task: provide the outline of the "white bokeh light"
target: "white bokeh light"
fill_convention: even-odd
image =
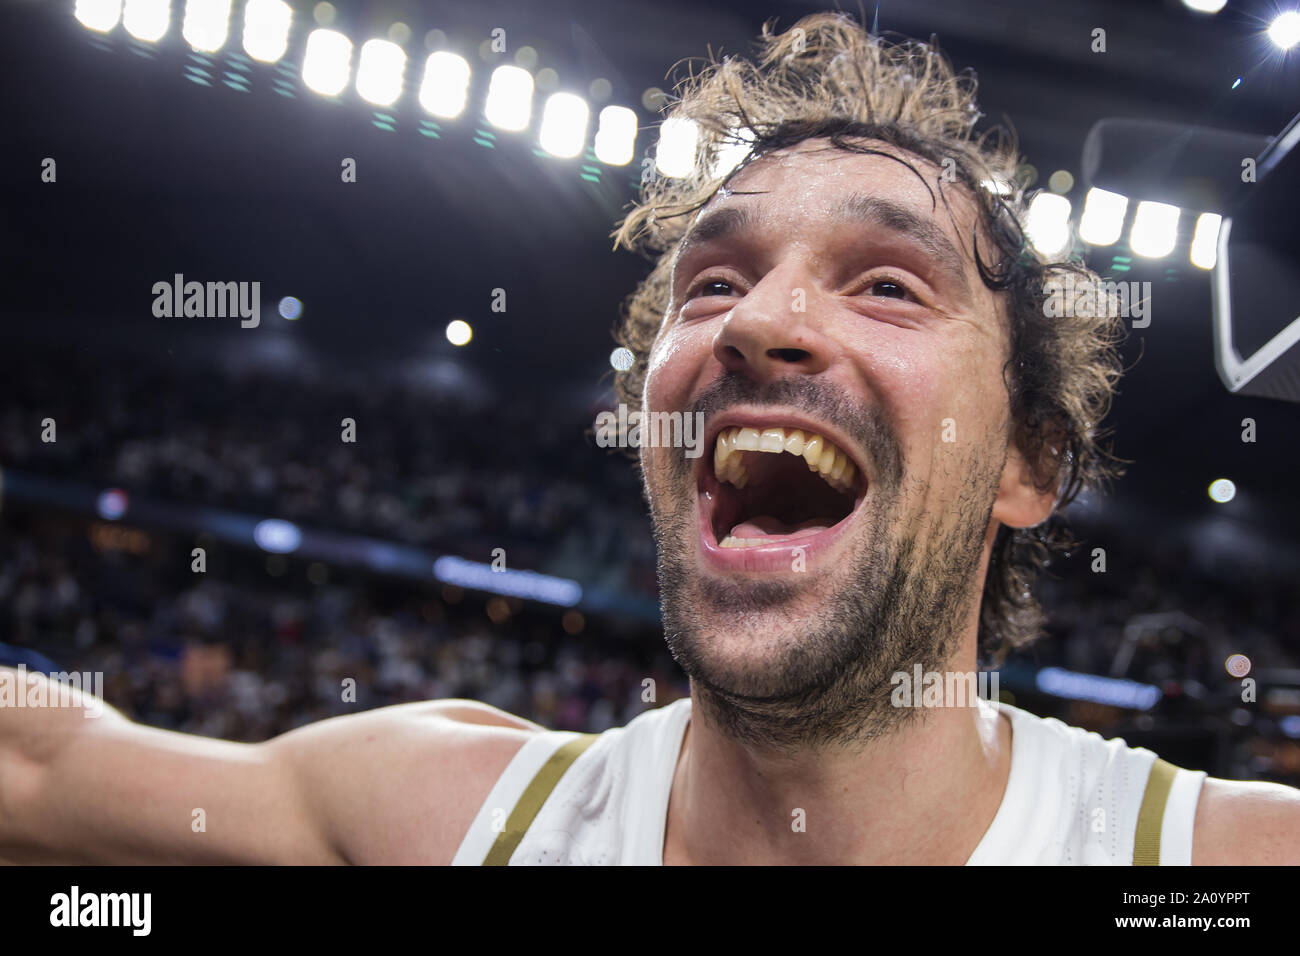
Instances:
[[[1070,246],[1070,221],[1071,203],[1063,196],[1047,192],[1039,192],[1032,201],[1026,215],[1025,230],[1027,237],[1036,250],[1049,258],[1061,255]]]
[[[507,131],[520,131],[526,128],[530,122],[534,82],[532,75],[522,68],[509,65],[502,65],[492,72],[485,108],[485,116],[492,125]]]
[[[691,119],[674,117],[665,120],[660,127],[660,137],[656,148],[655,161],[656,168],[662,175],[672,178],[683,178],[690,175],[694,171],[699,133],[698,125]]]
[[[557,92],[548,98],[544,107],[539,135],[539,143],[545,151],[558,158],[573,158],[581,154],[584,143],[590,112],[587,102],[573,93]]]
[[[1087,193],[1079,226],[1079,236],[1085,242],[1094,246],[1105,246],[1115,243],[1120,237],[1129,200],[1123,195],[1093,187]]]
[[[112,30],[118,23],[121,17],[122,0],[77,0],[74,10],[74,16],[84,27],[99,32],[106,32]]]
[[[246,6],[242,39],[244,50],[253,59],[268,63],[278,61],[287,50],[289,32],[292,20],[292,9],[282,0],[250,0]]]
[[[127,0],[123,14],[123,24],[128,33],[137,39],[147,42],[155,42],[166,34],[170,21],[170,0]]]
[[[345,89],[349,80],[352,43],[346,36],[335,31],[324,29],[318,29],[309,34],[302,69],[303,82],[310,89],[325,96],[335,96]]]
[[[426,111],[442,118],[451,119],[461,114],[466,106],[471,72],[469,64],[462,56],[446,51],[438,51],[431,54],[426,61],[425,72],[419,94],[419,102]]]
[[[446,336],[448,341],[453,345],[460,347],[468,344],[472,339],[472,328],[467,322],[458,319],[450,322],[446,328]]]
[[[1177,206],[1151,201],[1143,201],[1138,203],[1130,236],[1130,246],[1135,254],[1149,258],[1158,258],[1168,255],[1175,248],[1180,210]]]
[[[1300,12],[1290,10],[1279,14],[1271,23],[1267,31],[1269,38],[1279,49],[1288,50],[1300,43]]]
[[[361,47],[356,83],[357,94],[372,105],[389,106],[396,102],[402,93],[406,56],[400,46],[387,40],[371,39]]]
[[[220,50],[225,44],[228,37],[231,8],[231,0],[187,0],[182,27],[182,35],[195,51],[210,53]]]
[[[1230,479],[1222,478],[1216,480],[1210,484],[1208,491],[1209,497],[1217,503],[1226,503],[1232,500],[1236,494],[1236,486]]]
[[[1222,215],[1205,212],[1197,219],[1190,251],[1190,261],[1199,268],[1208,270],[1214,268],[1217,260],[1217,249],[1219,233],[1222,221]]]
[[[593,148],[598,160],[608,165],[617,166],[625,165],[633,159],[635,142],[638,126],[637,116],[634,111],[626,107],[618,106],[608,106],[600,111],[598,128],[594,140]]]

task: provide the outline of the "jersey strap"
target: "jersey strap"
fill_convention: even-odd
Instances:
[[[483,861],[484,866],[507,866],[510,859],[546,800],[569,767],[598,738],[598,734],[581,734],[562,746],[543,764],[521,795],[511,812],[504,827]]]
[[[1156,866],[1160,864],[1161,836],[1165,810],[1178,768],[1157,757],[1151,768],[1137,820],[1134,842],[1133,866]]]

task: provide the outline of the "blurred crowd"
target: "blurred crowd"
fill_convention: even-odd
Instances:
[[[569,611],[462,593],[457,588],[395,588],[368,578],[311,583],[298,562],[271,576],[255,558],[238,556],[202,575],[189,572],[186,542],[150,534],[144,555],[97,547],[76,527],[39,520],[9,526],[0,543],[0,658],[13,665],[33,651],[63,670],[104,673],[104,698],[127,715],[150,725],[233,740],[260,741],[311,721],[379,706],[442,698],[467,698],[484,702],[552,728],[596,732],[625,723],[646,708],[684,696],[689,690],[656,634],[625,633]]]
[[[585,584],[649,595],[655,594],[654,553],[632,463],[625,455],[597,448],[589,434],[595,416],[511,401],[471,412],[454,390],[434,391],[396,376],[332,377],[305,383],[299,376],[256,366],[230,370],[217,363],[171,364],[78,352],[58,355],[57,362],[0,350],[6,400],[0,413],[0,463],[9,468],[123,488],[127,493],[284,519],[314,527],[357,532],[432,549],[485,556],[506,547],[514,565],[577,579]],[[53,420],[56,441],[42,441],[45,420]],[[347,419],[356,441],[344,441]]]

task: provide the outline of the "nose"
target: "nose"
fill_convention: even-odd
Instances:
[[[829,367],[831,356],[830,342],[821,330],[812,280],[797,270],[773,269],[727,315],[713,341],[713,354],[727,371],[739,372],[757,380],[768,380],[792,373],[815,374]]]

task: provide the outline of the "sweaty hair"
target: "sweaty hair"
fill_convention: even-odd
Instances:
[[[1025,240],[1026,183],[1018,180],[1018,149],[1013,132],[999,126],[977,135],[976,77],[968,71],[957,75],[933,42],[890,40],[868,32],[846,14],[819,13],[802,19],[781,35],[764,25],[755,59],[715,59],[678,84],[664,117],[692,120],[698,129],[695,171],[682,178],[649,177],[638,201],[614,231],[615,245],[654,257],[654,267],[625,302],[615,338],[635,355],[633,365],[615,377],[619,398],[640,408],[649,353],[669,307],[671,263],[693,216],[738,170],[763,155],[812,139],[826,139],[835,148],[860,152],[908,153],[940,168],[939,198],[952,213],[942,186],[952,182],[976,204],[977,225],[970,239],[980,278],[997,296],[1005,312],[1009,359],[1003,371],[1013,438],[1041,491],[1056,491],[1056,504],[1048,520],[1032,529],[999,528],[983,590],[979,628],[979,649],[996,662],[1042,635],[1044,616],[1030,587],[1053,553],[1073,546],[1059,513],[1085,489],[1099,489],[1120,473],[1119,463],[1103,445],[1099,422],[1106,415],[1120,370],[1116,348],[1123,328],[1113,303],[1101,298],[1101,307],[1068,309],[1066,318],[1045,307],[1052,286],[1094,291],[1099,278],[1076,258],[1047,259]],[[743,161],[727,170],[719,157],[748,149]]]

